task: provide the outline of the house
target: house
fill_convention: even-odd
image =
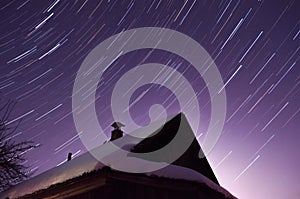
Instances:
[[[199,158],[198,155],[201,149],[188,122],[183,114],[179,114],[172,118],[154,132],[150,132],[145,138],[139,138],[128,135],[115,139],[115,137],[108,142],[94,149],[91,153],[103,153],[103,151],[107,151],[112,144],[120,148],[120,150],[114,151],[106,155],[103,159],[104,164],[97,160],[88,152],[59,166],[23,182],[0,194],[0,198],[20,198],[24,199],[43,198],[75,198],[81,199],[104,198],[146,198],[173,198],[210,198],[214,199],[229,198],[236,198],[220,186],[206,158]],[[148,156],[146,155],[167,145],[180,133],[179,126],[184,127],[180,129],[185,136],[192,136],[192,143],[188,148],[180,157],[175,160],[169,159],[175,151],[167,150],[162,156]],[[153,171],[149,166],[152,164],[164,165],[165,166]],[[136,172],[129,172],[120,168],[132,168],[133,166]],[[138,172],[148,168],[150,169],[145,172]],[[144,128],[140,132],[147,132]],[[116,129],[120,131],[120,126]],[[119,131],[118,135],[122,135]]]

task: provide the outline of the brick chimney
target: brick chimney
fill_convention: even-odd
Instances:
[[[110,141],[116,140],[117,139],[123,136],[123,130],[122,132],[121,127],[124,127],[125,125],[119,122],[115,122],[110,126],[114,127],[114,129],[111,133],[111,137]]]
[[[72,153],[68,153],[67,161],[70,161],[72,158]]]

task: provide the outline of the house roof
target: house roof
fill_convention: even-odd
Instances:
[[[32,193],[39,190],[47,188],[52,185],[68,180],[89,172],[100,169],[108,165],[114,170],[119,170],[123,168],[130,168],[134,167],[136,174],[140,171],[149,170],[149,172],[140,172],[146,175],[153,175],[164,178],[179,179],[194,181],[205,184],[211,188],[226,195],[226,194],[231,196],[227,191],[219,186],[216,178],[206,158],[198,158],[198,154],[201,149],[184,115],[183,114],[179,114],[168,121],[161,127],[154,132],[147,132],[147,129],[140,129],[146,138],[135,137],[128,135],[113,141],[104,144],[78,157],[61,165],[51,169],[41,174],[23,182],[0,194],[0,198],[5,197],[13,198]],[[185,153],[178,158],[175,162],[168,162],[168,158],[165,159],[161,156],[156,158],[152,156],[140,156],[140,154],[144,154],[158,149],[169,143],[174,137],[178,131],[178,124],[184,125],[183,126],[184,133],[193,135],[194,139],[192,143]],[[103,156],[103,160],[106,164],[100,162],[91,154],[99,154],[109,150],[112,145],[115,145],[123,149],[114,151]],[[151,165],[156,162],[166,167],[156,170],[151,170]],[[171,155],[172,151],[169,152]]]

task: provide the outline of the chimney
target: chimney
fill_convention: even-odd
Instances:
[[[116,140],[117,139],[123,136],[123,130],[122,132],[121,127],[124,127],[125,125],[119,122],[115,122],[110,126],[114,127],[114,129],[111,133],[111,137],[110,141]]]
[[[72,158],[72,153],[68,153],[67,161],[70,161]]]

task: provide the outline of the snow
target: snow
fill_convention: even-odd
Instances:
[[[71,161],[69,161],[57,167],[51,169],[41,174],[23,182],[13,187],[5,192],[0,194],[0,198],[4,198],[6,197],[13,198],[21,196],[32,193],[39,190],[47,188],[52,185],[58,183],[63,182],[69,179],[79,176],[84,173],[103,167],[101,164],[88,153],[85,154]]]
[[[148,136],[154,132],[149,128],[145,127],[132,133],[136,135],[142,131],[144,136],[139,138],[127,135],[111,142],[107,142],[100,146],[74,159],[49,170],[41,174],[21,183],[2,193],[0,193],[0,198],[4,198],[6,197],[13,198],[32,193],[39,190],[48,188],[52,185],[63,182],[91,171],[100,169],[107,165],[114,170],[117,170],[135,173],[144,173],[149,176],[154,176],[175,179],[180,179],[199,182],[200,183],[204,183],[209,187],[224,194],[227,198],[234,198],[231,194],[221,187],[213,182],[209,179],[201,174],[191,169],[183,167],[168,164],[162,162],[156,163],[133,157],[128,156],[128,150],[140,142],[143,138]],[[96,154],[98,158],[101,157],[101,163],[92,155]],[[158,170],[152,168],[154,168],[161,168]],[[120,150],[121,148],[125,150]],[[105,152],[110,152],[106,154]]]
[[[162,169],[148,173],[147,175],[154,175],[160,177],[168,178],[173,179],[180,179],[184,180],[193,181],[206,184],[206,185],[212,189],[225,195],[225,197],[230,198],[235,198],[235,197],[231,195],[228,191],[215,183],[203,175],[191,169],[179,166],[173,165],[168,165],[168,166]]]

